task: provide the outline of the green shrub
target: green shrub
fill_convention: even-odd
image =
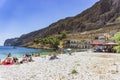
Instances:
[[[72,74],[77,74],[78,73],[74,68],[71,73]]]
[[[120,53],[120,32],[117,32],[113,37],[112,39],[116,41],[115,42],[119,43],[118,44],[118,46],[115,46],[114,49],[118,52],[116,53]]]

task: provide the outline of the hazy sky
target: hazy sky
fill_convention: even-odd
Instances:
[[[92,6],[96,2],[100,0],[0,0],[0,45],[4,45],[3,44],[5,40],[10,38],[19,37],[20,35],[28,33],[45,27],[49,26],[50,24],[66,17],[74,16],[80,13],[84,10]]]

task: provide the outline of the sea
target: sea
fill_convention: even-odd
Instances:
[[[13,57],[14,57],[14,56],[19,58],[20,57],[21,57],[25,54],[27,53],[32,54],[38,54],[38,53],[42,55],[51,54],[55,52],[52,50],[51,50],[37,49],[24,47],[10,46],[0,46],[0,59],[2,59],[6,58],[6,57],[10,52]]]

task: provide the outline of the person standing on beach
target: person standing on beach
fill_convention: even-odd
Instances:
[[[0,61],[0,66],[2,63],[1,62],[1,58]]]

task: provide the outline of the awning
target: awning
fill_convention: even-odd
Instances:
[[[110,42],[109,43],[105,43],[104,46],[117,46],[118,44],[119,43]]]
[[[99,46],[103,45],[103,42],[94,42],[90,44],[94,46],[99,45]]]

